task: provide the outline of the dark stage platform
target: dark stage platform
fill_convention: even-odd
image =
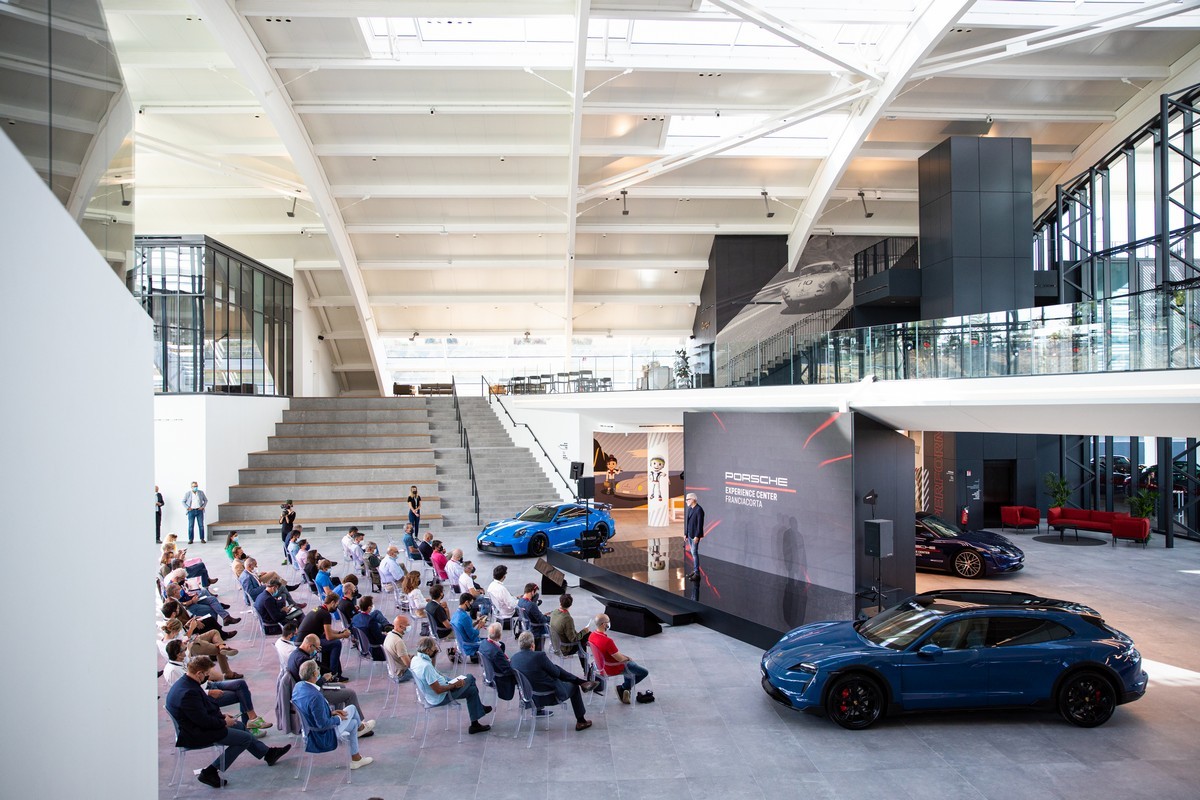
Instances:
[[[662,622],[675,625],[696,622],[735,638],[767,649],[784,633],[797,626],[821,620],[852,618],[855,612],[855,595],[705,557],[701,549],[701,581],[688,581],[685,576],[691,569],[682,536],[655,538],[610,543],[611,551],[589,559],[550,551],[549,563],[566,573],[579,576],[582,588],[604,597],[644,606]]]

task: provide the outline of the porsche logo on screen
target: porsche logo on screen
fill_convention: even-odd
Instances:
[[[742,472],[725,471],[724,475],[725,491],[725,502],[729,504],[760,508],[764,507],[764,502],[778,502],[780,493],[796,493],[788,485],[789,481],[788,477]]]

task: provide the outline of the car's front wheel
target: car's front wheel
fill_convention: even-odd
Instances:
[[[979,554],[971,550],[962,550],[955,555],[952,565],[953,571],[957,576],[964,578],[974,578],[983,576],[985,571],[982,559]]]
[[[1061,686],[1058,696],[1058,708],[1061,715],[1069,722],[1080,727],[1089,728],[1101,725],[1112,716],[1116,705],[1116,693],[1111,683],[1102,675],[1094,671],[1083,671],[1070,676]]]
[[[862,730],[873,724],[882,717],[884,708],[884,693],[876,681],[862,674],[852,674],[837,679],[830,687],[826,704],[826,714],[836,723],[844,728],[852,730]]]
[[[599,523],[595,528],[595,530],[604,541],[607,541],[610,536],[610,533],[608,527],[605,523]]]
[[[528,554],[535,556],[540,556],[544,555],[548,548],[548,538],[543,534],[540,533],[535,535],[530,539],[528,547]]]

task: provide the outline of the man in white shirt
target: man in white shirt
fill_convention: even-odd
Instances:
[[[464,555],[462,549],[456,548],[451,553],[450,558],[447,562],[445,567],[448,581],[451,585],[457,586],[463,571],[463,559]]]
[[[507,567],[502,564],[495,567],[493,571],[493,580],[487,588],[486,593],[491,601],[496,619],[504,621],[507,627],[509,619],[515,614],[517,606],[517,600],[505,586],[503,582],[507,574]]]
[[[354,567],[359,568],[365,574],[364,566],[365,558],[362,546],[365,534],[359,532],[356,526],[352,526],[346,535],[341,541],[342,548],[347,559],[353,563]]]
[[[206,530],[204,526],[204,510],[207,504],[207,497],[199,488],[197,482],[193,481],[189,492],[183,497],[182,502],[187,514],[188,526],[188,542],[193,544],[194,538],[193,528],[198,524],[200,539],[202,543],[206,543]]]
[[[403,614],[398,614],[393,621],[393,629],[387,634],[382,645],[386,658],[389,676],[398,683],[402,683],[412,680],[412,674],[409,667],[411,659],[404,642],[404,636],[410,624],[409,618]]]
[[[379,571],[381,584],[385,590],[390,591],[401,584],[405,575],[404,565],[399,560],[399,548],[394,545],[388,547],[385,557],[380,564]]]

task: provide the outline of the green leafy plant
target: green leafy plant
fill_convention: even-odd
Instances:
[[[1068,482],[1064,477],[1054,472],[1047,472],[1042,481],[1051,500],[1050,507],[1065,507],[1070,498],[1072,491]]]
[[[1159,493],[1145,489],[1143,489],[1128,498],[1128,503],[1131,517],[1148,518],[1155,512]]]
[[[689,386],[692,374],[689,357],[686,348],[680,348],[675,353],[676,359],[674,367],[674,373],[677,380],[677,386]]]

